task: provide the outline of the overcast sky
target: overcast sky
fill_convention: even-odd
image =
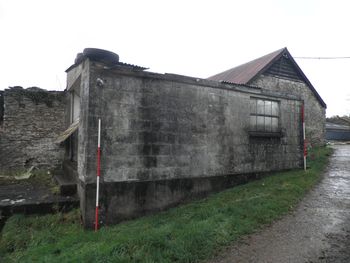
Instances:
[[[194,0],[159,1],[151,0],[146,1],[64,0],[57,1],[39,0],[0,0],[0,30],[1,34],[0,49],[0,89],[17,85],[25,87],[35,86],[51,90],[64,90],[66,83],[65,71],[73,62],[77,53],[88,47],[93,47],[107,49],[118,53],[121,61],[148,67],[155,72],[165,72],[205,78],[269,53],[286,46],[293,56],[324,57],[335,56],[350,57],[350,36],[349,32],[350,20],[350,0],[292,0],[288,1],[268,0],[240,0],[216,1]],[[307,60],[295,59],[299,65],[327,104],[327,116],[350,114],[350,96],[349,81],[350,59],[326,60]]]

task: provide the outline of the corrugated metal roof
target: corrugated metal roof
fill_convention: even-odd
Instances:
[[[141,71],[149,69],[149,68],[136,65],[132,64],[130,64],[122,62],[118,62],[111,66],[111,68],[114,68],[120,66],[120,67],[129,68],[133,70],[139,70]]]
[[[323,107],[326,108],[326,104],[311,83],[298,65],[293,58],[287,49],[288,48],[283,48],[276,51],[266,55],[244,64],[230,69],[210,77],[207,79],[222,82],[226,82],[238,84],[248,84],[265,71],[276,61],[283,55],[285,55],[289,58],[295,69],[299,73],[301,77],[309,87],[312,92]]]
[[[131,70],[140,71],[146,70],[150,68],[134,65],[135,64],[130,64],[122,62],[116,62],[114,63],[109,65],[108,68],[111,69],[120,67],[121,68],[126,68]],[[69,68],[64,71],[67,72],[79,65],[81,62],[77,63],[75,63],[69,67]]]
[[[221,73],[215,75],[208,78],[210,80],[240,84],[246,84],[261,72],[266,66],[271,64],[275,59],[278,55],[282,54],[285,48],[278,50],[262,57],[256,59],[247,63],[241,65],[230,69]]]

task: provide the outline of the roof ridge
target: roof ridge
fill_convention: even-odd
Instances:
[[[270,67],[274,62],[280,58],[283,54],[287,54],[291,62],[295,69],[300,75],[312,92],[321,105],[325,108],[327,107],[325,103],[321,97],[308,79],[287,49],[286,47],[280,49],[258,58],[235,67],[212,76],[206,79],[215,81],[224,82],[229,82],[239,84],[248,84]]]
[[[247,62],[238,66],[232,68],[218,74],[212,76],[207,79],[221,81],[226,81],[241,84],[246,84],[253,78],[263,70],[267,64],[268,64],[280,55],[281,55],[286,48],[282,48],[263,56]]]

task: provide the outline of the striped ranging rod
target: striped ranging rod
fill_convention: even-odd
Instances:
[[[99,213],[99,183],[100,177],[101,163],[100,165],[101,157],[100,141],[101,133],[101,120],[99,117],[98,122],[98,138],[97,157],[97,168],[96,187],[96,199],[95,218],[95,232],[97,232],[99,227],[98,223]]]
[[[305,127],[305,116],[304,103],[301,107],[301,114],[302,124],[303,140],[303,157],[304,169],[306,172],[306,163],[307,149],[306,144]]]

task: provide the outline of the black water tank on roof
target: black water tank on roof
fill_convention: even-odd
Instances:
[[[93,48],[85,48],[83,52],[83,55],[93,60],[102,62],[107,63],[118,63],[119,61],[119,55],[110,51],[105,50],[101,49]]]

